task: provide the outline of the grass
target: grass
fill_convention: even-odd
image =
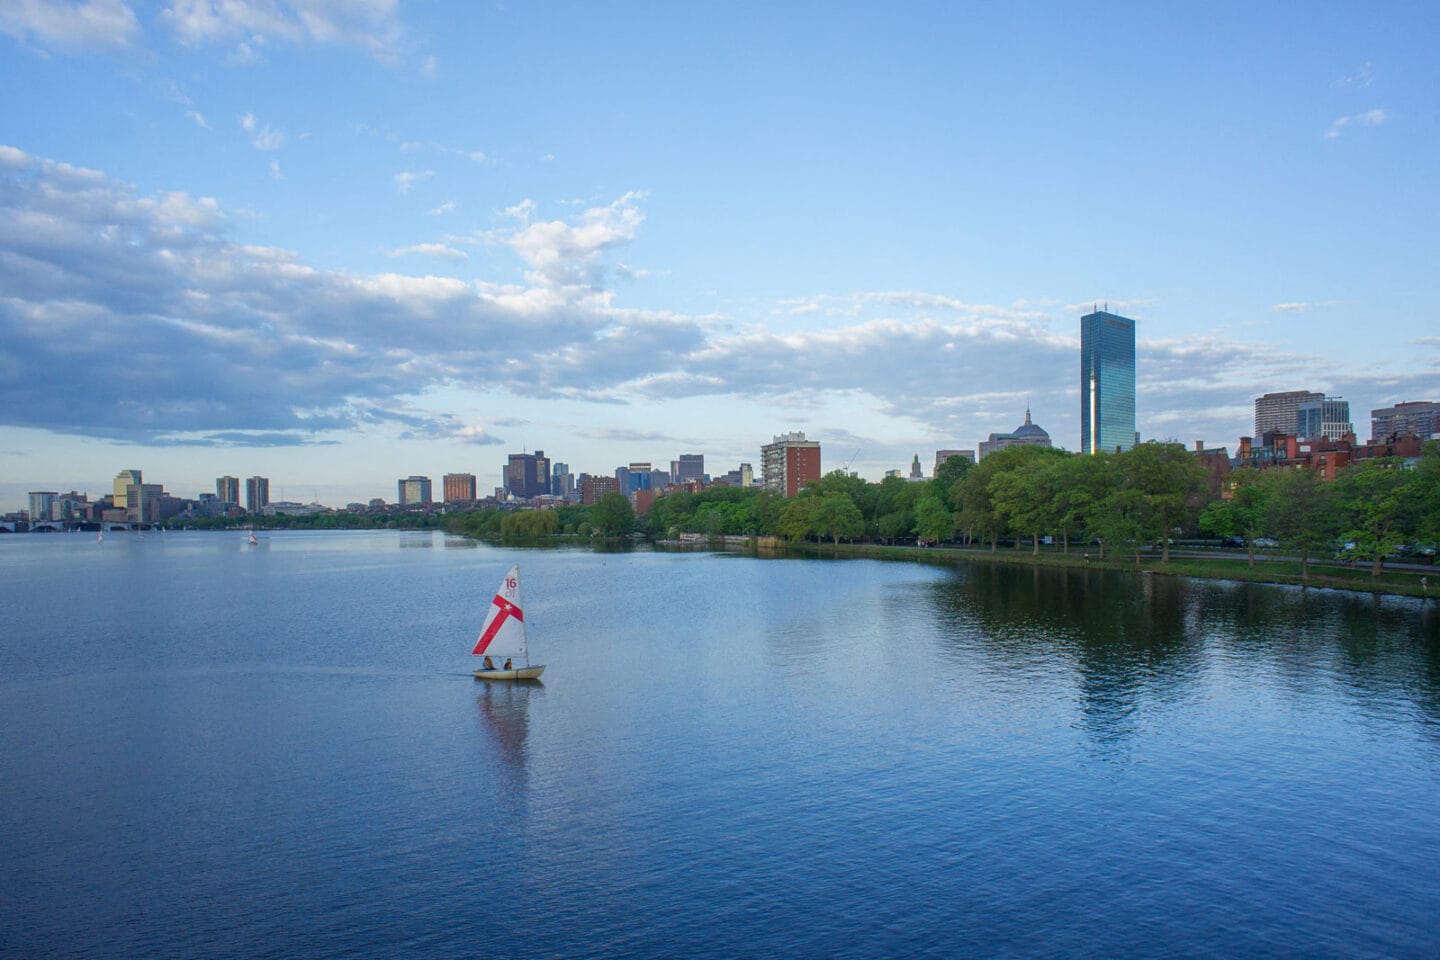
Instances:
[[[1353,567],[1328,561],[1309,563],[1309,579],[1302,579],[1299,560],[1259,560],[1252,568],[1245,557],[1176,557],[1163,562],[1157,554],[1142,553],[1138,565],[1133,553],[1120,556],[1109,555],[1103,560],[1073,548],[1068,555],[1055,548],[1045,548],[1036,556],[1027,548],[1019,551],[1003,547],[993,552],[987,547],[955,547],[925,548],[863,544],[791,544],[786,549],[817,556],[843,556],[914,560],[935,563],[975,562],[1030,566],[1079,567],[1163,575],[1336,589],[1392,595],[1440,598],[1440,567],[1428,573],[1386,569],[1377,577],[1372,577],[1368,563]],[[1421,578],[1429,578],[1428,591]]]

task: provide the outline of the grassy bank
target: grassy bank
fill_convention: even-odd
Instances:
[[[1308,579],[1302,579],[1300,562],[1287,560],[1259,560],[1252,568],[1244,557],[1176,557],[1165,563],[1156,555],[1142,554],[1138,564],[1133,554],[1101,560],[1081,553],[1044,550],[1040,554],[1004,548],[992,552],[985,547],[956,547],[924,548],[843,543],[839,545],[789,544],[782,547],[768,546],[764,549],[810,556],[827,557],[838,556],[915,561],[931,563],[983,563],[1059,567],[1082,567],[1126,572],[1347,590],[1391,595],[1440,597],[1440,567],[1425,573],[1406,570],[1384,570],[1379,577],[1371,577],[1368,565],[1355,567],[1311,561]],[[1421,580],[1428,577],[1428,592]]]

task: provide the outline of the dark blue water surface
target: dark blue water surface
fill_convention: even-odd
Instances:
[[[858,561],[770,560],[727,555],[503,550],[427,533],[273,533],[251,548],[235,533],[1,536],[0,743],[0,953],[6,956],[327,957],[351,956],[562,957],[1354,956],[1433,957],[1440,953],[1440,604],[1331,593],[1112,574]],[[514,560],[522,564],[534,659],[548,664],[543,686],[478,685],[468,651],[498,579]]]

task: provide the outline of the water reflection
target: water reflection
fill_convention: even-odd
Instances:
[[[525,786],[527,771],[527,741],[529,733],[529,709],[531,698],[543,696],[544,686],[538,681],[520,683],[498,683],[482,682],[476,696],[476,700],[480,725],[495,748],[500,762],[499,767],[507,773],[512,789],[518,790]]]
[[[1101,751],[1120,748],[1156,710],[1188,698],[1213,695],[1215,684],[1230,676],[1241,687],[1247,677],[1264,671],[1281,690],[1299,697],[1339,692],[1355,700],[1362,713],[1411,716],[1440,740],[1440,605],[1407,599],[1105,571],[974,565],[934,587],[933,600],[938,617],[947,627],[944,643],[957,664],[983,664],[996,684],[1051,685],[1076,697],[1077,724]]]

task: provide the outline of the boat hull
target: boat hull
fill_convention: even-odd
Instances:
[[[512,669],[478,670],[474,672],[475,680],[496,681],[537,680],[545,668],[544,664]]]

